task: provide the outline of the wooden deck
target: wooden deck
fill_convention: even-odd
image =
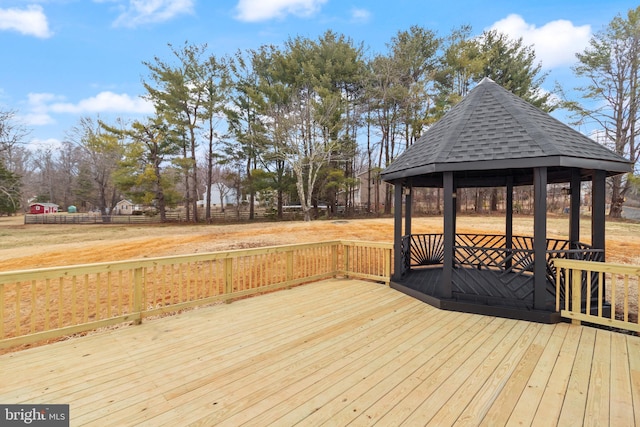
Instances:
[[[200,309],[131,326],[0,356],[0,403],[70,403],[71,425],[125,426],[240,425],[382,425],[584,425],[611,426],[640,425],[640,337],[569,324],[548,325],[439,310],[385,286],[369,282],[334,279],[225,304]]]

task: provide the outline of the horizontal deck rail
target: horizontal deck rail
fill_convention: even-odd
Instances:
[[[222,301],[226,301],[341,275],[348,277],[375,280],[389,284],[393,244],[377,242],[329,241],[320,243],[300,244],[177,256],[7,272],[0,272],[0,349],[59,337],[126,322],[140,323],[143,318]]]
[[[567,259],[555,259],[554,264],[558,272],[556,276],[556,311],[560,311],[562,317],[571,319],[579,325],[581,321],[633,331],[640,333],[640,322],[638,314],[640,303],[639,283],[640,279],[640,266]],[[610,313],[605,308],[610,302]],[[583,295],[591,295],[591,298],[583,298]],[[561,300],[560,295],[566,296]],[[635,306],[635,310],[630,309]]]

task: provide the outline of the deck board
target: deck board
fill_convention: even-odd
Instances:
[[[611,395],[610,402],[610,417],[609,424],[613,426],[634,425],[634,421],[633,406],[631,384],[629,380],[630,376],[628,357],[628,351],[625,338],[620,334],[615,334],[611,336],[611,376],[610,391]]]
[[[610,373],[611,361],[610,357],[611,339],[611,335],[599,329],[596,333],[596,338],[591,368],[591,375],[589,381],[589,390],[587,396],[587,407],[586,407],[584,424],[588,426],[599,426],[609,424],[610,386]]]
[[[590,382],[590,378],[592,366],[593,353],[595,346],[595,341],[596,329],[584,328],[581,332],[581,336],[566,392],[565,393],[562,409],[559,420],[559,424],[564,425],[580,425],[584,424],[585,409]]]
[[[0,403],[69,403],[72,425],[120,426],[201,425],[356,425],[571,425],[640,425],[640,337],[568,324],[547,325],[464,313],[441,311],[380,284],[362,281],[334,279],[157,319],[145,320],[142,325],[119,328],[0,356]]]
[[[517,425],[518,423],[530,426],[533,422],[546,388],[552,378],[554,367],[569,328],[565,323],[555,328],[552,333],[537,361],[534,371],[530,375],[526,386],[511,415],[509,424]],[[541,410],[545,411],[548,409],[544,408]]]
[[[635,425],[640,425],[640,356],[640,340],[627,340],[628,355],[628,359],[631,378],[631,384],[634,413]]]

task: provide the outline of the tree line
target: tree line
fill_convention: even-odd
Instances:
[[[596,100],[597,107],[589,108],[582,101],[562,99],[562,88],[557,87],[553,93],[541,90],[546,77],[532,47],[492,30],[473,37],[471,27],[463,26],[444,36],[418,25],[398,32],[387,44],[385,52],[369,55],[363,44],[329,30],[316,39],[294,36],[279,46],[267,45],[221,57],[211,54],[206,44],[169,45],[170,55],[143,62],[148,72],[143,81],[146,99],[153,103],[155,113],[141,120],[104,122],[98,117],[83,117],[58,147],[29,151],[22,144],[29,132],[16,123],[14,110],[0,110],[0,212],[16,212],[32,197],[39,201],[95,208],[106,214],[123,196],[139,203],[154,206],[163,220],[169,207],[182,206],[188,219],[195,222],[211,220],[211,188],[233,189],[238,203],[246,202],[252,219],[256,198],[272,206],[277,217],[282,217],[284,204],[300,205],[306,219],[311,219],[315,206],[326,206],[331,214],[340,204],[348,211],[356,206],[352,197],[359,172],[366,171],[375,182],[380,171],[468,93],[485,76],[546,112],[565,106],[575,112],[577,120],[597,120],[604,133],[604,143],[637,165],[638,86],[640,41],[640,7],[614,18],[604,30],[593,36],[588,49],[577,55],[574,73],[588,83],[577,91],[587,100]],[[619,216],[625,196],[633,187],[634,177],[615,177],[611,182],[611,216]],[[389,189],[376,204],[369,196],[365,210],[390,212],[392,196]],[[198,201],[204,193],[204,213],[198,207]]]

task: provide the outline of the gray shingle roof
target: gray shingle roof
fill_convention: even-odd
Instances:
[[[594,169],[605,170],[610,175],[632,171],[630,162],[523,100],[486,77],[465,98],[429,129],[410,147],[393,161],[391,165],[382,172],[382,178],[388,182],[411,177],[448,171],[495,171],[539,167]]]

